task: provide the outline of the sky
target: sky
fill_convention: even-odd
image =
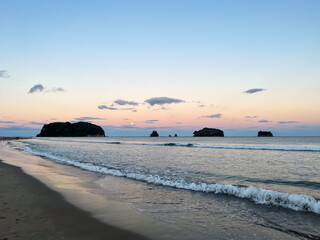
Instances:
[[[35,1],[1,0],[0,29],[0,136],[35,136],[46,122],[85,121],[102,126],[108,136],[148,136],[152,130],[157,130],[160,136],[174,135],[192,136],[193,131],[208,127],[218,128],[224,131],[226,136],[256,136],[259,130],[270,130],[277,136],[320,136],[320,0],[224,0],[200,0],[122,1],[43,0]]]

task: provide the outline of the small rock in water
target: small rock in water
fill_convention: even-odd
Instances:
[[[271,131],[259,131],[257,136],[260,137],[273,137],[273,135]]]
[[[154,130],[150,135],[150,137],[159,137],[159,133],[158,135],[157,131]]]

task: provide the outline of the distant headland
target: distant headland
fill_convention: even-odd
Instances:
[[[103,129],[99,126],[90,123],[84,122],[73,123],[67,122],[55,122],[53,123],[45,124],[42,128],[40,133],[36,136],[39,137],[105,137],[105,133]]]

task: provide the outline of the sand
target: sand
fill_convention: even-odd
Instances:
[[[0,162],[0,240],[23,239],[23,240],[32,239],[128,239],[147,239],[139,235],[111,226],[101,222],[95,218],[91,217],[89,213],[77,208],[69,203],[58,193],[50,189],[45,185],[31,176],[24,173],[20,168]]]

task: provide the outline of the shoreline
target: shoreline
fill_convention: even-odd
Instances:
[[[141,235],[109,225],[98,220],[93,217],[88,213],[74,206],[66,201],[61,194],[52,190],[35,178],[24,173],[21,168],[7,164],[0,160],[0,174],[1,178],[0,185],[0,239],[96,239],[98,240],[103,239],[147,239]]]
[[[0,142],[0,158],[6,163],[20,168],[21,172],[31,176],[42,183],[46,187],[57,193],[67,202],[76,208],[83,211],[93,218],[109,226],[139,234],[147,238],[156,240],[195,239],[229,239],[235,237],[238,239],[256,239],[257,235],[261,239],[297,239],[296,233],[290,234],[281,230],[250,223],[246,224],[240,221],[234,221],[227,218],[229,212],[233,213],[233,210],[225,210],[226,214],[219,212],[220,207],[215,211],[223,217],[213,217],[211,223],[216,223],[209,228],[214,230],[208,234],[202,229],[202,225],[198,225],[193,228],[186,222],[170,221],[170,214],[168,218],[163,218],[148,214],[143,208],[139,209],[140,203],[145,204],[153,203],[153,197],[148,196],[149,192],[159,197],[169,194],[170,197],[164,201],[160,201],[159,204],[175,203],[176,197],[190,200],[191,207],[196,205],[204,200],[198,193],[196,199],[192,199],[194,194],[183,190],[177,195],[173,194],[171,188],[159,187],[140,182],[135,180],[83,170],[79,168],[65,164],[60,164],[46,157],[32,154],[22,149],[23,143],[15,142],[14,144],[9,142]],[[247,204],[241,201],[227,197],[222,196],[218,196],[212,200],[215,205],[220,206],[223,208],[232,204]],[[258,209],[261,216],[267,213],[267,209],[252,205],[249,209],[253,207]],[[180,208],[169,208],[174,210],[173,214],[181,208],[187,215],[188,213],[182,200]],[[91,237],[87,239],[101,239]],[[124,239],[136,239],[127,237]],[[246,210],[246,205],[242,207]]]
[[[94,238],[95,235],[86,238],[72,237],[63,239],[146,239],[163,240],[169,239],[173,240],[184,239],[207,239],[207,236],[181,227],[152,218],[137,210],[131,207],[131,203],[114,198],[112,191],[110,192],[101,185],[100,181],[108,177],[108,180],[115,184],[119,181],[118,177],[107,176],[83,170],[70,166],[53,162],[43,157],[37,156],[21,150],[12,148],[5,140],[0,143],[0,159],[3,162],[0,167],[7,165],[19,170],[15,176],[23,176],[27,179],[30,178],[47,191],[52,192],[60,197],[62,202],[60,206],[68,206],[84,213],[83,219],[89,218],[82,221],[95,221],[104,228],[104,226],[117,229],[119,237],[114,237],[113,230],[111,232],[105,229],[102,238],[98,235]],[[12,199],[16,199],[15,194],[19,194],[21,188],[30,199],[37,198],[37,193],[34,197],[32,186],[29,192],[24,191],[25,187],[25,182],[20,180],[20,183],[12,186],[6,190],[13,193]],[[31,201],[29,207],[25,207],[26,210],[33,209],[37,209],[37,204]],[[68,220],[68,224],[76,233],[78,228],[76,223],[69,225],[73,222]],[[13,221],[7,226],[13,233],[15,228],[15,222]],[[61,239],[59,238],[51,238],[46,235],[40,238],[32,237],[30,239]],[[0,207],[0,233],[3,232],[1,213],[2,209]],[[42,218],[42,215],[49,216],[44,210],[43,214],[38,213],[38,217],[44,220],[48,218]],[[0,205],[2,201],[1,196],[1,192],[4,193],[3,186],[0,184]],[[56,216],[57,220],[62,219],[65,215]],[[9,238],[0,234],[0,240]],[[33,225],[28,224],[26,227],[32,229]],[[42,228],[43,222],[40,222],[38,228]],[[15,239],[28,239],[27,237],[19,238],[12,237]],[[23,200],[17,203],[17,207],[24,201],[22,196]],[[53,208],[56,206],[55,202],[51,202]],[[121,237],[122,234],[131,234],[127,236]],[[34,229],[35,234],[38,229]]]

